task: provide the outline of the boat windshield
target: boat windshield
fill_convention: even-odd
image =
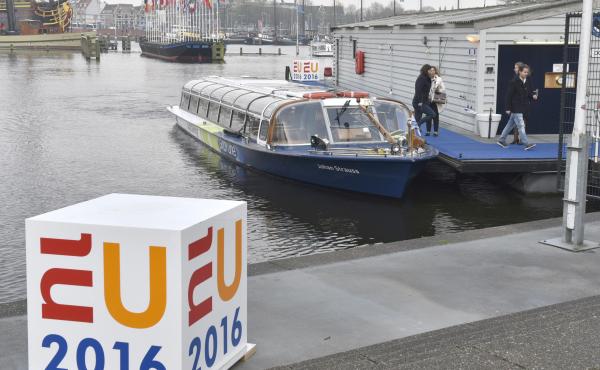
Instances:
[[[310,139],[312,135],[316,135],[322,138],[328,137],[325,121],[321,105],[319,101],[312,101],[293,104],[284,107],[276,114],[272,142],[275,144],[300,145],[310,144]]]
[[[374,105],[378,120],[390,133],[406,133],[408,129],[407,125],[410,118],[410,111],[404,106],[396,102],[383,100],[375,100]]]
[[[363,108],[357,106],[353,106],[343,105],[345,106],[327,108],[327,112],[329,120],[333,142],[375,142],[384,141],[380,132]]]

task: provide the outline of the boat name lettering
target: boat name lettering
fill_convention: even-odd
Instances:
[[[343,167],[326,165],[322,164],[317,164],[318,168],[322,170],[341,172],[353,174],[360,174],[359,170],[357,169]]]
[[[234,157],[237,157],[237,150],[235,146],[221,139],[219,139],[218,143],[220,151]]]

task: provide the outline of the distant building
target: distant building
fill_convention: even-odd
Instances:
[[[503,113],[505,109],[504,97],[507,85],[514,76],[513,67],[515,62],[520,61],[530,64],[532,73],[531,80],[535,88],[540,89],[540,100],[533,105],[532,116],[527,128],[530,133],[558,133],[560,106],[560,83],[564,83],[560,70],[562,66],[566,13],[581,11],[581,1],[566,0],[562,1],[539,3],[529,3],[425,13],[406,13],[395,17],[342,25],[332,28],[335,41],[334,49],[335,57],[334,64],[336,83],[343,88],[368,91],[379,96],[386,96],[398,99],[410,105],[413,97],[415,80],[422,65],[428,63],[439,67],[447,89],[448,105],[441,115],[442,123],[474,132],[478,131],[475,121],[475,113]],[[355,54],[357,50],[365,51],[365,74],[355,74]],[[570,71],[572,79],[576,77],[576,71]],[[595,0],[595,7],[600,6],[600,1]]]
[[[143,6],[134,6],[131,4],[106,4],[100,14],[104,28],[110,28],[114,27],[118,30],[125,32],[129,32],[136,29],[140,29],[140,24],[143,28],[144,21],[143,23],[144,15]]]
[[[76,4],[74,11],[73,23],[82,27],[85,25],[97,25],[101,22],[101,18],[100,14],[105,5],[104,1],[98,0],[79,0]]]

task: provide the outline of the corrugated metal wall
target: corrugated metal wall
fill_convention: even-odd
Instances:
[[[414,94],[414,85],[421,66],[426,63],[438,66],[442,55],[442,77],[444,78],[450,103],[441,116],[443,122],[469,129],[473,128],[472,118],[467,116],[464,111],[465,107],[474,105],[476,67],[474,46],[466,40],[466,36],[475,32],[472,27],[418,27],[411,27],[370,29],[335,30],[334,36],[339,39],[339,63],[337,69],[339,85],[345,88],[368,91],[376,95],[394,97],[410,105]],[[365,74],[359,75],[354,73],[353,40],[356,40],[356,48],[365,52]],[[449,39],[440,45],[440,36]],[[427,36],[427,46],[423,43]]]
[[[390,96],[410,104],[414,93],[414,84],[421,66],[426,63],[439,66],[441,57],[442,76],[447,89],[449,105],[441,115],[441,122],[474,132],[474,116],[466,110],[473,109],[483,113],[490,108],[496,109],[497,45],[503,43],[513,43],[517,41],[560,41],[564,30],[564,15],[554,17],[481,31],[482,45],[485,45],[485,54],[478,57],[479,45],[468,42],[466,35],[479,34],[472,26],[448,25],[339,29],[334,30],[334,37],[338,40],[339,60],[334,64],[337,81],[341,87],[356,90],[365,90],[379,96]],[[355,74],[353,52],[355,41],[357,50],[365,51],[365,73],[360,75]],[[493,73],[485,73],[488,67],[493,67]],[[440,38],[447,38],[447,41],[440,42]],[[478,85],[478,78],[484,83]],[[427,36],[427,46],[423,41]],[[482,69],[478,77],[478,67]]]

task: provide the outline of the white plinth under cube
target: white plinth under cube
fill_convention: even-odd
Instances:
[[[70,369],[187,369],[228,368],[247,353],[247,289],[246,203],[242,202],[117,194],[112,194],[31,218],[26,222],[29,369],[61,368]]]

